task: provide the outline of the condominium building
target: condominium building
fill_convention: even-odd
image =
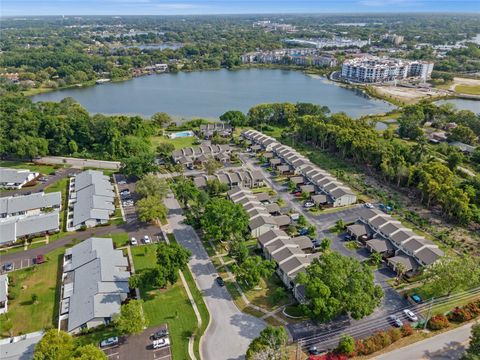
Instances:
[[[410,78],[418,78],[422,80],[426,80],[430,78],[433,69],[434,63],[425,61],[417,61],[385,58],[381,58],[370,56],[364,56],[362,57],[345,60],[342,66],[341,75],[342,79],[354,82],[369,83],[379,83]]]
[[[0,168],[0,188],[13,189],[20,189],[26,184],[32,181],[39,176],[39,172],[34,172],[24,169],[20,169]]]
[[[266,64],[287,64],[289,63],[304,66],[313,66],[332,67],[337,65],[337,61],[333,55],[326,53],[321,53],[318,49],[310,48],[297,48],[295,49],[281,49],[269,51],[260,51],[248,53],[241,55],[241,59],[242,63],[247,64],[261,63]]]

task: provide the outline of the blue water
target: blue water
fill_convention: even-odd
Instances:
[[[173,134],[175,138],[188,137],[194,136],[194,133],[191,131],[181,131],[183,132],[178,132]]]

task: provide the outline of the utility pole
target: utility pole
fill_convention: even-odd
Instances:
[[[425,330],[427,326],[428,321],[430,317],[433,304],[434,298],[433,296],[432,299],[431,298],[428,310],[426,319],[424,325],[423,329]]]

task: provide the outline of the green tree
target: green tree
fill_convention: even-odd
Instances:
[[[130,300],[129,302],[121,306],[121,310],[119,316],[115,320],[115,326],[121,334],[140,334],[144,329],[147,325],[147,320],[145,317],[142,305],[142,300]]]
[[[38,300],[38,295],[36,293],[32,293],[31,298],[32,305],[33,304],[37,304]]]
[[[319,258],[315,258],[305,272],[297,275],[297,283],[305,285],[306,303],[303,308],[311,317],[322,321],[327,321],[343,314],[348,314],[355,319],[359,319],[372,313],[379,304],[383,294],[381,287],[375,284],[372,269],[353,258],[343,256],[336,252],[326,252]]]
[[[227,191],[228,191],[229,188],[227,184],[222,183],[216,178],[214,178],[214,179],[206,181],[206,189],[207,193],[211,196],[216,196]]]
[[[475,143],[477,135],[468,127],[463,125],[458,125],[457,127],[452,130],[448,137],[449,141],[457,141],[472,145]]]
[[[370,261],[373,265],[378,266],[380,265],[383,259],[381,254],[377,252],[373,252],[369,257]]]
[[[445,295],[449,295],[456,291],[464,290],[476,287],[480,285],[480,263],[479,259],[468,255],[462,256],[444,256],[435,263],[425,269],[425,286],[429,293],[436,297]]]
[[[158,112],[154,114],[153,114],[151,118],[152,123],[153,123],[159,128],[168,126],[173,120],[167,113],[163,112]]]
[[[221,120],[229,124],[233,127],[239,127],[246,126],[248,121],[247,116],[240,111],[232,110],[230,110],[220,116],[220,120]]]
[[[330,238],[323,238],[320,244],[320,248],[322,252],[324,252],[330,249],[332,241]]]
[[[464,158],[463,154],[459,151],[455,149],[452,149],[449,154],[447,158],[447,163],[450,170],[454,171],[457,167],[457,166],[461,164]]]
[[[236,239],[230,242],[229,251],[229,255],[237,261],[237,263],[242,263],[246,260],[249,255],[249,251],[248,248],[243,240],[244,239]]]
[[[99,348],[96,346],[92,344],[88,344],[83,346],[77,347],[75,351],[73,356],[73,360],[106,360],[107,358],[106,354]]]
[[[204,168],[207,175],[211,175],[215,174],[216,171],[222,167],[222,164],[211,156],[210,156],[204,164]]]
[[[184,207],[188,206],[189,201],[196,200],[199,195],[200,191],[194,184],[192,180],[183,176],[176,179],[175,184],[173,188],[175,192],[176,196],[178,200]]]
[[[137,211],[139,220],[143,222],[150,222],[154,220],[166,220],[167,210],[160,197],[156,196],[149,196],[139,200],[137,203]]]
[[[348,355],[353,354],[356,348],[355,342],[354,338],[348,335],[342,335],[339,341],[339,343],[336,349],[334,350],[338,353]]]
[[[474,324],[471,329],[470,343],[463,357],[462,356],[462,360],[479,360],[480,358],[480,324]]]
[[[172,155],[172,153],[175,149],[174,145],[170,143],[164,142],[162,142],[158,144],[156,148],[156,151],[160,158],[167,159]]]
[[[158,168],[155,163],[155,155],[148,153],[131,156],[123,159],[121,163],[121,172],[127,176],[137,177],[137,178],[141,177],[145,174],[152,172],[155,172]]]
[[[284,327],[276,327],[269,325],[260,332],[259,336],[252,341],[247,351],[246,358],[248,360],[255,360],[259,359],[272,360],[284,360],[288,358],[288,352],[286,348],[288,340],[288,336]]]
[[[163,273],[166,274],[167,280],[172,284],[176,283],[178,276],[178,271],[186,268],[189,259],[191,255],[190,251],[182,246],[176,243],[167,244],[167,243],[162,242],[158,244],[157,251],[157,267],[164,269]]]
[[[135,190],[139,195],[143,197],[147,197],[151,196],[156,197],[159,199],[164,199],[169,190],[168,185],[164,179],[159,179],[156,175],[152,174],[146,174],[136,183]]]
[[[298,219],[297,221],[298,225],[303,227],[307,225],[307,221],[304,215],[302,214],[301,214]]]
[[[235,274],[237,281],[243,283],[245,287],[252,288],[258,285],[262,277],[268,277],[274,273],[275,267],[275,262],[268,260],[262,260],[262,258],[258,256],[248,257],[242,264],[238,265],[234,265],[233,270]]]
[[[35,348],[33,359],[36,360],[67,360],[71,359],[75,348],[75,342],[71,335],[65,332],[55,329],[51,329],[46,332],[42,338],[37,344]]]

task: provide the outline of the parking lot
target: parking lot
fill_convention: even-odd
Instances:
[[[122,360],[139,359],[146,360],[150,359],[161,360],[172,360],[171,347],[168,346],[157,349],[153,349],[151,335],[156,332],[167,328],[165,324],[160,326],[146,329],[142,334],[130,336],[120,339],[120,343],[118,345],[106,348],[103,349],[108,358],[114,360]]]

